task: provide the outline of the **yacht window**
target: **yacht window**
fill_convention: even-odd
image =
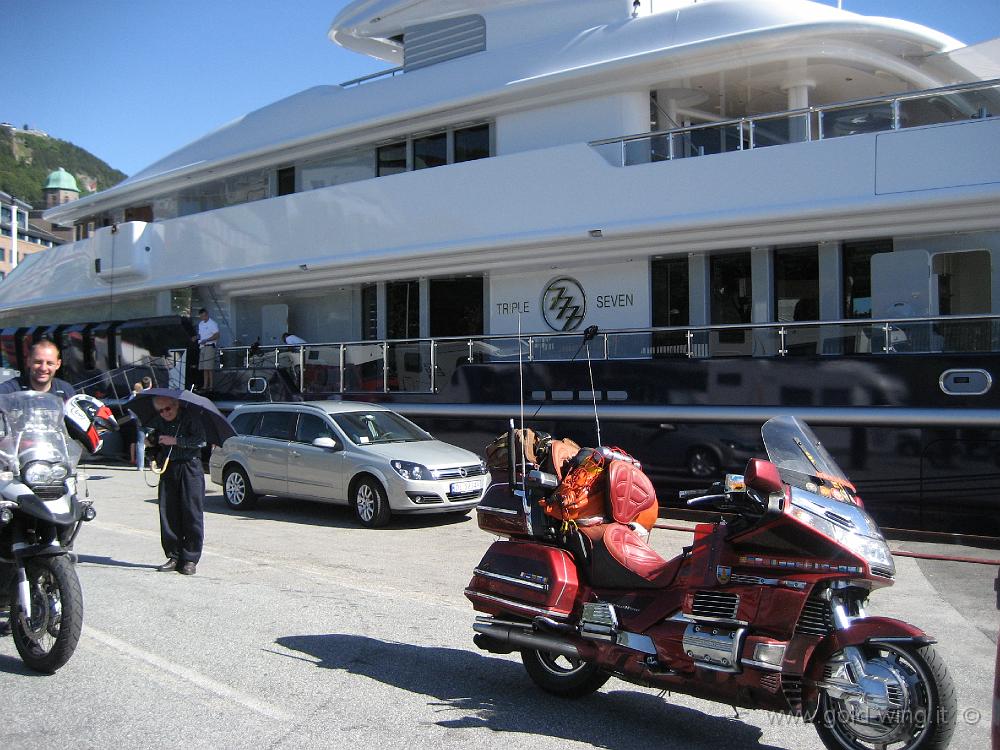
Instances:
[[[941,253],[933,256],[932,266],[933,272],[937,279],[939,313],[943,315],[960,315],[989,313],[991,305],[991,262],[989,250],[978,250]]]
[[[465,336],[482,335],[484,331],[484,309],[483,305],[484,291],[484,284],[482,275],[470,278],[446,279],[431,279],[429,283],[429,335],[435,337]]]
[[[657,326],[684,326],[689,324],[689,278],[688,261],[686,257],[653,260],[651,266],[652,302],[652,325]]]
[[[802,321],[819,320],[819,281],[818,248],[814,246],[801,248],[789,248],[777,249],[774,254],[775,308],[777,322]]]
[[[405,172],[407,168],[406,150],[407,144],[403,141],[382,146],[377,149],[377,176],[385,176]]]
[[[361,335],[363,340],[374,340],[378,338],[378,319],[377,288],[377,284],[367,284],[362,286],[361,293],[362,323],[362,333]]]
[[[387,328],[386,334],[388,339],[410,339],[419,337],[419,286],[416,280],[387,283],[386,288]]]
[[[287,167],[277,170],[277,195],[281,196],[291,194],[295,192],[295,167]]]
[[[871,318],[871,257],[875,254],[892,251],[892,239],[856,242],[845,242],[842,247],[842,255],[844,302],[843,319],[863,318]]]
[[[490,157],[490,131],[488,123],[477,126],[454,130],[454,163],[484,158]]]
[[[711,256],[710,262],[711,306],[711,324],[751,323],[751,257],[749,252],[736,253]]]
[[[447,133],[440,133],[429,136],[413,139],[413,152],[414,170],[440,166],[447,164]]]
[[[332,157],[305,163],[300,168],[300,189],[306,191],[367,179],[375,177],[375,154],[373,149],[365,149],[337,155]]]

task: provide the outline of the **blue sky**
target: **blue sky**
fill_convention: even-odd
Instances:
[[[312,86],[338,83],[390,66],[339,48],[325,37],[332,20],[347,1],[335,0],[0,0],[0,47],[6,64],[0,78],[0,121],[37,128],[81,146],[129,175],[189,142],[250,111]],[[927,25],[969,44],[1000,36],[1000,0],[843,0],[843,8],[860,14],[896,17]]]

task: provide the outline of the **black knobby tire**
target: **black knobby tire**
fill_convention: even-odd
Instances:
[[[869,750],[890,745],[895,750],[944,750],[949,744],[955,729],[958,711],[956,693],[953,681],[944,662],[930,644],[922,647],[909,643],[884,643],[860,647],[867,663],[877,662],[890,665],[906,678],[902,691],[908,707],[884,723],[887,728],[894,728],[900,737],[887,743],[878,738],[862,735],[868,733],[868,726],[853,723],[850,708],[822,691],[815,726],[824,745],[831,750]]]
[[[232,510],[249,510],[256,506],[258,498],[245,472],[238,466],[226,467],[223,478],[223,495],[226,503]]]
[[[610,676],[593,663],[533,649],[522,649],[520,653],[523,665],[529,676],[536,685],[546,692],[565,698],[580,698],[592,694],[605,684]]]
[[[75,569],[68,556],[61,556],[32,558],[25,563],[26,576],[30,587],[32,617],[26,627],[19,613],[17,586],[16,581],[10,593],[12,635],[16,648],[25,664],[35,671],[52,674],[66,663],[74,652],[81,634],[83,617],[83,596]]]
[[[391,516],[391,512],[386,493],[378,481],[370,477],[365,477],[356,482],[351,493],[353,509],[360,524],[368,528],[379,528],[388,524]]]

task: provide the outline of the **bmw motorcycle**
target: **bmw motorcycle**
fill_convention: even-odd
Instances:
[[[65,405],[59,397],[46,393],[24,391],[0,396],[0,613],[9,608],[9,626],[17,650],[27,667],[50,675],[66,663],[73,653],[82,631],[83,601],[79,580],[69,552],[82,523],[94,519],[95,511],[75,471],[82,452],[81,441],[92,451],[100,447],[97,426],[113,429],[117,426],[107,407],[88,396],[78,396]]]
[[[697,525],[692,544],[667,561],[646,544],[645,535],[652,521],[636,522],[657,503],[651,484],[634,461],[618,460],[606,449],[583,449],[568,465],[534,464],[514,448],[477,510],[480,527],[504,538],[491,544],[464,592],[477,612],[475,644],[491,653],[519,653],[528,675],[544,691],[569,698],[588,696],[611,677],[728,704],[791,714],[813,723],[824,745],[832,749],[887,748],[917,750],[947,747],[955,728],[958,707],[953,682],[929,635],[907,622],[866,614],[865,604],[872,591],[893,585],[894,562],[878,526],[865,511],[854,486],[804,422],[780,416],[763,425],[762,435],[769,459],[750,459],[744,475],[730,475],[711,489],[689,495],[688,506],[720,512],[717,522]],[[570,519],[558,518],[583,470],[601,478],[590,487],[604,502],[603,513]],[[506,443],[516,447],[512,429]]]

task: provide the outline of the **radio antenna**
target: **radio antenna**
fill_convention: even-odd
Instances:
[[[590,341],[597,336],[599,330],[597,325],[590,325],[584,332],[584,344],[586,348],[587,356],[588,371],[590,382],[592,399],[593,403],[598,447],[602,445],[599,419],[597,406],[596,391],[594,385],[589,344]]]
[[[522,352],[523,348],[521,324],[521,315],[518,311],[517,326],[518,326],[517,337],[519,373],[519,396],[520,438],[522,446],[521,453],[522,483],[524,482],[526,475],[526,460],[524,442],[525,429],[524,416],[524,389],[523,366]],[[513,451],[513,445],[509,448]]]

